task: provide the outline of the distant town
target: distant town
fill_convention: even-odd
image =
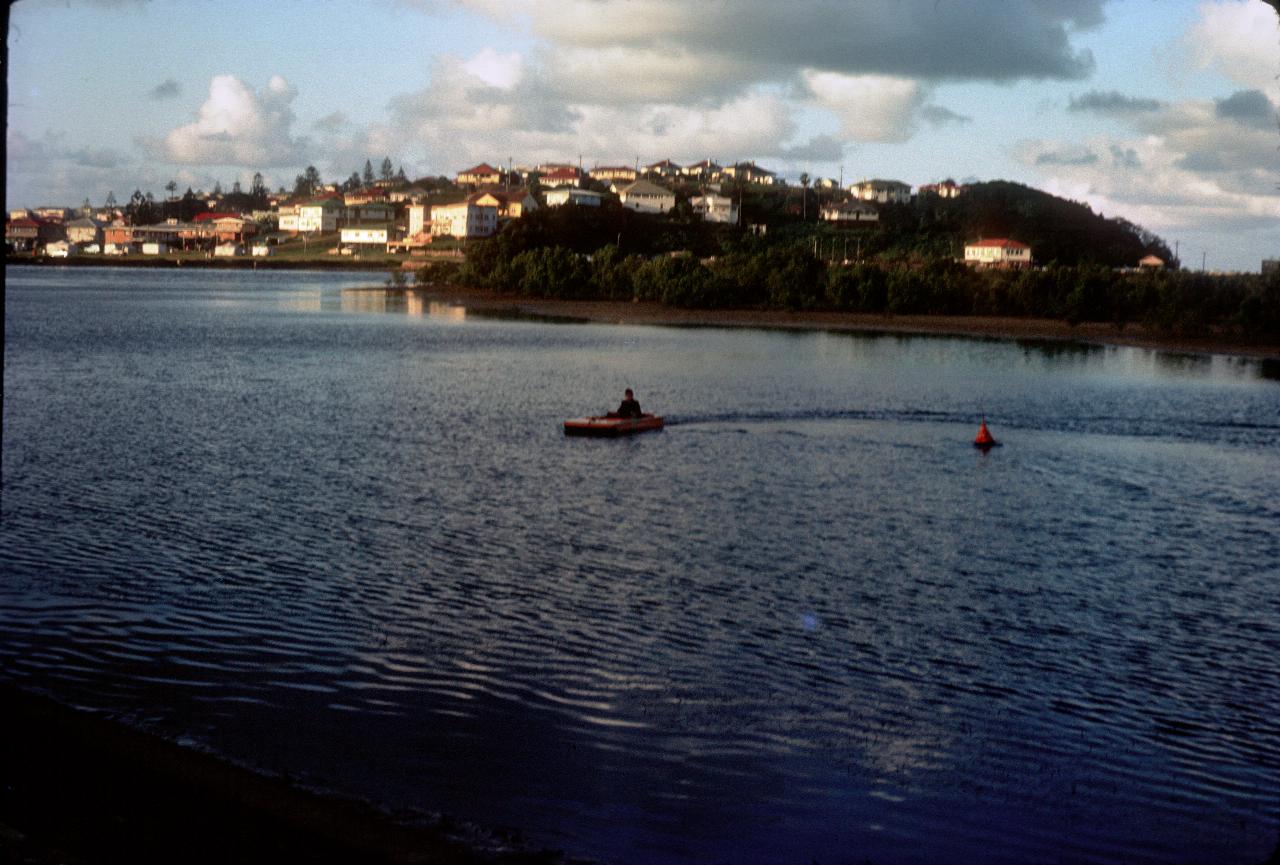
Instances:
[[[800,176],[799,185],[788,185],[780,175],[750,161],[722,166],[709,158],[683,167],[667,158],[645,166],[606,165],[586,169],[566,162],[503,169],[484,162],[458,172],[452,180],[442,177],[411,181],[385,158],[377,175],[371,162],[341,183],[324,183],[314,168],[299,176],[293,190],[268,191],[257,174],[250,189],[178,192],[172,181],[163,200],[137,190],[123,204],[111,193],[102,205],[52,206],[10,211],[5,227],[8,254],[62,258],[77,256],[162,256],[194,253],[217,258],[268,258],[299,241],[308,257],[318,254],[362,257],[377,254],[424,257],[447,252],[458,256],[457,243],[494,236],[504,224],[542,208],[622,208],[656,217],[694,219],[762,233],[779,220],[810,221],[844,229],[869,229],[879,224],[883,209],[929,198],[952,199],[962,196],[967,187],[952,180],[918,186],[891,179],[867,179],[845,185],[835,179]],[[962,260],[975,267],[1023,268],[1033,266],[1033,249],[1017,237],[975,237],[966,239]],[[770,214],[749,213],[752,193],[784,202]],[[1133,267],[1162,268],[1171,262],[1150,253],[1130,263]]]

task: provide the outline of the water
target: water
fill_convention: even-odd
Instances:
[[[6,289],[0,607],[0,677],[318,788],[524,830],[534,842],[617,863],[1261,863],[1280,841],[1280,384],[1274,363],[1110,348],[933,338],[589,325],[481,318],[407,297],[349,290],[378,279],[367,275],[8,269]],[[667,431],[614,442],[564,438],[560,420],[613,406],[626,386],[669,420]],[[982,410],[1006,445],[983,456],[969,445]]]

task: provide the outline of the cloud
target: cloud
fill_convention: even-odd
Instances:
[[[1241,90],[1224,99],[1215,100],[1215,115],[1220,118],[1233,120],[1246,125],[1269,129],[1277,127],[1277,111],[1265,94],[1257,90]]]
[[[930,104],[923,106],[920,110],[920,116],[925,120],[935,126],[941,126],[949,124],[965,125],[974,122],[971,117],[954,112],[942,106]]]
[[[177,98],[181,95],[182,89],[181,84],[174,79],[169,78],[159,84],[149,92],[150,97],[155,100],[161,100]]]
[[[207,100],[201,107],[196,121],[168,132],[158,148],[163,157],[174,163],[247,166],[271,166],[294,165],[304,162],[303,141],[292,136],[291,129],[295,118],[290,106],[297,92],[283,77],[274,76],[263,90],[256,92],[233,75],[219,75],[212,79]]]
[[[317,120],[312,124],[313,128],[326,133],[335,133],[347,126],[349,123],[349,119],[345,113],[340,111],[335,111]]]
[[[109,148],[82,148],[77,150],[67,152],[64,156],[79,165],[92,168],[112,169],[121,166],[125,161],[125,157],[116,150]]]
[[[832,163],[839,162],[844,156],[844,145],[841,140],[829,135],[817,135],[804,144],[793,146],[785,147],[776,155],[783,160],[789,162],[825,162]]]
[[[1079,112],[1089,111],[1102,114],[1127,115],[1160,110],[1164,103],[1155,99],[1127,96],[1115,91],[1101,91],[1095,90],[1069,98],[1068,111]]]
[[[1184,46],[1199,69],[1215,69],[1242,86],[1263,90],[1275,85],[1275,77],[1280,70],[1280,19],[1275,10],[1253,0],[1218,0],[1200,4],[1198,21],[1185,36]]]
[[[1059,149],[1043,149],[1047,146],[1037,142],[1031,142],[1024,145],[1024,152],[1023,161],[1036,166],[1085,166],[1097,164],[1100,158],[1096,152],[1084,147],[1063,147]]]
[[[914,80],[875,75],[848,76],[836,73],[807,70],[803,76],[806,88],[816,102],[834,113],[840,119],[842,135],[857,141],[870,142],[901,142],[909,138],[915,129],[919,112],[926,97],[925,89]]]
[[[662,51],[700,64],[711,59],[722,68],[753,68],[769,78],[806,68],[851,75],[881,75],[924,79],[1001,81],[1084,78],[1093,68],[1092,55],[1071,45],[1074,33],[1101,24],[1103,0],[1008,2],[1004,0],[822,0],[780,3],[775,0],[739,0],[732,4],[690,0],[459,0],[464,5],[503,21],[528,21],[534,33],[561,51],[589,50],[608,43],[629,56]],[[711,90],[721,89],[724,81],[708,81]]]

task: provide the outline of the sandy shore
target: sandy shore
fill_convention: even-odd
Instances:
[[[280,865],[291,863],[432,863],[467,865],[570,865],[558,852],[529,850],[518,840],[444,818],[394,817],[361,802],[318,795],[88,713],[77,711],[8,686],[0,686],[0,700],[10,732],[0,739],[0,862],[81,865],[101,863],[258,863]]]
[[[652,302],[584,301],[532,299],[513,294],[463,288],[427,288],[424,293],[429,300],[460,305],[481,314],[532,316],[606,323],[656,325],[769,328],[864,333],[952,335],[1015,340],[1061,341],[1101,345],[1129,346],[1183,353],[1222,354],[1262,358],[1280,358],[1280,345],[1255,344],[1231,337],[1171,337],[1147,332],[1139,325],[1131,324],[1120,330],[1107,323],[1083,323],[1074,327],[1060,320],[1001,317],[892,315],[820,311],[753,310],[749,309],[711,310],[680,309]]]

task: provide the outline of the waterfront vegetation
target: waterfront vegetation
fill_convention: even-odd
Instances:
[[[545,210],[508,225],[493,239],[468,244],[465,261],[436,261],[417,269],[419,284],[459,284],[541,298],[581,300],[654,301],[679,307],[826,310],[884,314],[1003,316],[1113,323],[1119,331],[1132,322],[1159,334],[1193,337],[1225,335],[1268,344],[1280,343],[1280,274],[1218,275],[1164,268],[1140,271],[1131,266],[1145,253],[1170,254],[1163,242],[1128,223],[1094,216],[1087,208],[1011,184],[991,184],[995,194],[943,202],[939,199],[881,208],[887,218],[870,230],[846,231],[783,220],[763,236],[690,218],[658,218],[615,208],[562,208]],[[1008,211],[1022,214],[1017,224],[1007,220],[997,227],[1017,236],[1043,237],[1039,249],[1057,250],[1059,257],[1028,270],[974,270],[944,252],[969,231],[969,221],[998,222],[993,213]]]

